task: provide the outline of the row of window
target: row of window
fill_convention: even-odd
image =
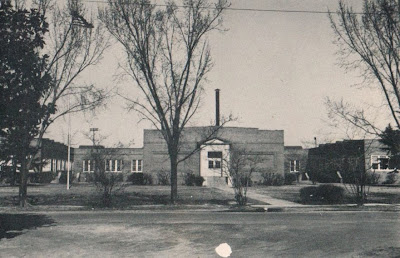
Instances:
[[[390,166],[390,159],[388,155],[371,155],[371,168],[375,170],[390,170],[394,169],[394,168]],[[290,160],[290,172],[299,172],[300,170],[300,161],[298,160]]]
[[[43,171],[56,171],[67,170],[67,168],[68,162],[64,160],[50,159],[44,161],[44,164],[42,168]]]
[[[388,170],[395,169],[390,167],[389,162],[390,159],[389,156],[385,155],[371,155],[371,168],[375,170]]]
[[[105,171],[110,172],[122,172],[123,164],[123,160],[105,160]],[[131,160],[131,172],[142,172],[143,170],[143,164],[142,160]],[[93,172],[96,164],[94,160],[83,160],[83,172]]]

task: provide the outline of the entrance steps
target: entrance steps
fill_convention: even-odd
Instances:
[[[229,187],[227,182],[228,178],[226,177],[216,177],[211,176],[207,177],[204,177],[205,181],[203,184],[204,186],[218,188],[225,188],[229,189],[231,187]]]

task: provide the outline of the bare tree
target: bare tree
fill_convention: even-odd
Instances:
[[[114,195],[124,189],[123,176],[121,173],[111,171],[119,171],[123,170],[123,160],[114,160],[115,156],[118,155],[118,148],[109,148],[105,149],[98,145],[95,145],[91,151],[90,155],[90,159],[94,164],[93,180],[99,193],[101,194],[101,202],[102,206],[107,207],[111,207],[113,203],[113,199]]]
[[[346,5],[343,0],[339,2],[339,7],[336,14],[330,13],[329,17],[336,38],[335,42],[340,48],[338,53],[340,58],[340,64],[347,69],[359,71],[364,78],[363,88],[371,86],[381,92],[388,109],[391,118],[395,123],[396,128],[400,128],[399,116],[400,108],[400,91],[399,87],[400,69],[400,2],[396,0],[364,0],[362,14],[355,13],[351,7]],[[331,116],[335,116],[354,128],[363,131],[368,134],[375,134],[382,133],[373,122],[373,119],[367,117],[365,110],[349,107],[347,103],[328,100],[327,106]]]
[[[34,153],[41,148],[41,141],[49,126],[57,119],[67,114],[88,110],[92,110],[102,103],[107,95],[105,91],[97,88],[93,85],[86,85],[78,84],[77,81],[81,74],[89,67],[99,63],[105,50],[109,45],[109,41],[101,24],[97,24],[95,29],[93,25],[93,20],[87,21],[84,17],[87,13],[80,0],[68,0],[65,6],[61,7],[55,2],[51,0],[33,0],[33,7],[37,8],[49,21],[49,32],[50,36],[45,40],[47,46],[44,50],[49,60],[46,67],[45,72],[50,74],[52,78],[51,88],[42,97],[40,104],[49,108],[41,121],[38,135],[39,143],[29,156],[34,157]],[[25,182],[20,189],[22,192],[19,205],[24,206],[26,202],[27,184]],[[31,166],[33,160],[29,158],[27,169]]]
[[[93,18],[87,20],[83,17],[87,12],[80,0],[68,0],[66,6],[61,7],[50,0],[38,0],[37,3],[39,9],[50,18],[50,37],[47,41],[48,48],[46,50],[50,58],[47,69],[53,77],[53,86],[51,91],[42,98],[42,104],[54,107],[54,114],[48,113],[42,124],[41,133],[41,137],[55,120],[69,113],[73,113],[88,110],[92,110],[102,103],[107,94],[104,90],[95,87],[93,84],[85,85],[77,81],[79,77],[87,68],[98,64],[102,58],[104,51],[109,47],[109,40],[105,33],[104,27],[100,24],[93,25]]]
[[[251,154],[248,150],[244,149],[237,148],[231,147],[228,156],[223,158],[223,165],[225,173],[226,173],[231,184],[234,189],[235,201],[239,206],[243,206],[247,204],[247,190],[251,183],[251,178],[253,173],[261,169],[257,166],[262,163],[262,159],[257,155]]]
[[[144,118],[149,120],[161,133],[167,144],[171,168],[171,201],[175,202],[177,195],[177,177],[178,157],[181,135],[190,120],[198,109],[203,89],[202,84],[207,74],[212,67],[210,51],[206,37],[208,33],[221,27],[222,20],[221,16],[224,9],[228,6],[226,0],[218,0],[215,4],[211,4],[206,0],[184,0],[182,6],[178,6],[174,1],[170,1],[164,6],[158,6],[147,0],[109,0],[106,8],[100,11],[100,18],[104,23],[109,31],[124,47],[126,54],[125,72],[130,76],[141,91],[143,98],[133,98],[125,97],[132,104],[131,108],[139,112]]]

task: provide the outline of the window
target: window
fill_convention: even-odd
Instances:
[[[94,160],[83,160],[83,172],[93,172],[94,170],[95,164]]]
[[[222,159],[222,152],[211,151],[213,152],[208,152],[208,158],[218,158]]]
[[[385,155],[371,155],[371,165],[372,169],[377,170],[390,170],[389,163],[389,156]]]
[[[131,167],[131,171],[134,172],[142,172],[142,160],[132,160]]]
[[[106,172],[120,172],[122,171],[123,161],[121,160],[106,160],[105,162],[105,166]]]
[[[221,167],[222,156],[222,152],[212,151],[210,152],[208,152],[208,168],[211,169],[220,169]]]
[[[213,160],[209,160],[208,162],[209,162],[208,168],[214,168],[214,164]]]
[[[300,170],[300,161],[298,160],[290,160],[290,172],[299,172]]]

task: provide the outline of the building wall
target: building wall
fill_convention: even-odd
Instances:
[[[364,146],[365,152],[365,170],[370,173],[374,173],[379,179],[379,182],[384,182],[389,172],[392,172],[395,168],[395,166],[390,163],[388,168],[382,169],[375,169],[372,163],[372,156],[378,157],[390,156],[387,150],[384,150],[385,146],[385,145],[379,142],[379,140],[375,139],[373,140],[365,140]]]
[[[287,173],[293,173],[297,174],[298,178],[298,180],[305,180],[308,178],[304,175],[306,171],[306,170],[308,155],[308,149],[303,149],[302,146],[285,146],[284,149],[284,154],[285,158],[284,165],[284,172]],[[291,163],[295,163],[292,166],[294,165],[296,171],[293,171],[293,169],[291,169]],[[298,165],[298,171],[296,168]]]
[[[68,152],[68,146],[64,144],[45,138],[42,141],[41,147],[36,155],[34,164],[37,164],[29,171],[34,172],[56,172],[63,171],[67,170]],[[34,139],[31,143],[31,147],[34,148],[38,146],[38,140]],[[71,148],[70,161],[72,165],[73,159],[73,148]]]
[[[327,144],[322,144],[315,148],[310,149],[308,155],[307,172],[312,180],[323,182],[340,182],[340,178],[337,172],[344,178],[347,176],[351,176],[352,171],[365,171],[364,140],[345,140]]]
[[[120,167],[120,171],[114,172],[112,173],[122,173],[125,180],[130,174],[134,173],[132,170],[132,160],[143,160],[143,148],[105,148],[102,146],[96,146],[96,149],[92,146],[80,146],[74,150],[74,162],[73,171],[76,176],[83,173],[91,173],[84,171],[84,161],[91,160],[93,159],[93,152],[99,151],[102,155],[101,158],[105,160],[109,160],[113,161],[117,160],[122,162]],[[142,172],[145,170],[145,166],[142,161],[142,167],[141,171],[134,171],[137,172]],[[107,165],[101,164],[105,167]]]
[[[233,148],[245,149],[249,154],[258,156],[264,160],[262,166],[263,172],[267,172],[278,173],[283,175],[284,171],[284,139],[282,130],[260,130],[256,128],[223,127],[217,133],[213,135],[214,137],[230,143]],[[156,130],[144,130],[144,144],[143,151],[144,163],[146,167],[145,172],[153,174],[155,177],[159,171],[165,171],[169,172],[170,166],[168,153],[166,144],[160,133]],[[212,127],[191,127],[185,129],[182,136],[180,157],[183,157],[195,150],[205,140],[212,130]],[[196,152],[187,160],[178,166],[178,177],[182,177],[185,173],[190,172],[200,176],[200,152]],[[254,173],[254,177],[255,181],[261,181],[260,173]]]
[[[309,150],[307,172],[310,174],[320,173],[325,175],[329,178],[332,178],[340,181],[335,172],[340,172],[345,181],[347,176],[355,171],[359,171],[376,174],[379,178],[379,182],[385,181],[388,173],[393,171],[395,168],[389,165],[382,169],[379,168],[385,163],[383,158],[387,157],[390,161],[389,153],[383,149],[385,146],[377,140],[365,139],[367,140],[347,140],[329,144],[324,144]],[[376,163],[373,167],[374,162],[382,162],[379,166]],[[376,157],[375,161],[370,158],[374,156]],[[387,165],[390,162],[386,162]]]

